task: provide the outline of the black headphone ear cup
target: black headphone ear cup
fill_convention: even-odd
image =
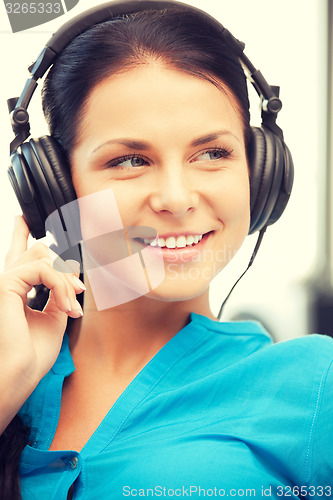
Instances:
[[[61,147],[56,139],[51,136],[42,136],[36,141],[35,139],[34,144],[37,151],[41,151],[42,150],[45,155],[47,160],[45,164],[43,163],[45,177],[50,180],[51,184],[50,188],[54,197],[58,207],[76,199],[76,194],[72,182],[70,171],[70,167]]]
[[[250,172],[250,189],[251,211],[251,221],[249,235],[256,231],[261,224],[262,213],[267,202],[274,172],[271,163],[267,161],[268,157],[271,160],[275,152],[273,148],[272,142],[268,140],[262,128],[252,127],[252,135],[249,154]]]
[[[284,211],[289,200],[291,193],[294,177],[294,167],[292,157],[288,147],[281,139],[280,143],[281,151],[281,155],[283,159],[283,176],[279,193],[277,200],[268,220],[267,225],[271,225],[277,221],[280,217]]]
[[[290,159],[285,155],[288,150],[281,138],[266,127],[258,128],[252,126],[252,135],[249,154],[250,172],[251,221],[249,234],[259,231],[265,227],[272,224],[277,221],[282,214],[290,196],[293,177],[293,167],[290,153],[289,152]]]
[[[21,207],[23,216],[28,226],[33,237],[40,238],[44,236],[45,230],[44,218],[42,214],[42,210],[39,204],[39,200],[36,194],[32,177],[29,168],[20,152],[16,151],[11,155],[11,163],[8,169],[8,176],[18,201]]]
[[[55,139],[49,136],[45,136],[38,139],[33,139],[21,145],[21,151],[13,153],[12,158],[12,164],[9,173],[13,186],[16,185],[16,193],[22,209],[23,215],[29,227],[31,234],[36,238],[40,238],[45,236],[45,221],[49,215],[63,206],[76,198],[75,192],[72,184],[69,167],[60,147]]]

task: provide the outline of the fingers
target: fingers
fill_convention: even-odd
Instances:
[[[5,269],[12,263],[21,255],[27,250],[27,244],[29,233],[29,229],[27,225],[22,216],[16,216],[15,220],[10,247],[5,260]]]
[[[48,309],[51,311],[54,306],[72,317],[77,317],[82,316],[82,309],[79,303],[76,299],[76,294],[82,293],[85,289],[84,284],[79,280],[80,270],[80,264],[72,259],[65,262],[45,245],[39,242],[36,243],[26,251],[28,233],[28,229],[23,219],[21,217],[17,219],[15,226],[12,243],[8,255],[6,272],[3,274],[5,281],[1,286],[19,294],[25,305],[27,295],[34,285],[43,284],[52,291],[51,298],[48,303]]]
[[[77,261],[67,260],[65,263],[62,259],[58,258],[57,263],[57,268],[55,271],[53,264],[52,258],[47,261],[47,264],[51,267],[50,274],[43,275],[43,284],[52,291],[52,295],[56,304],[59,308],[70,316],[75,318],[84,315],[80,303],[76,300],[76,295],[83,292],[86,288],[82,281],[78,278],[80,271],[80,265]],[[58,285],[52,287],[52,281],[48,282],[48,276],[52,279],[54,273],[58,280],[59,278]],[[48,303],[48,308],[51,306]],[[50,250],[46,247],[48,251]]]
[[[46,275],[42,276],[43,282],[51,291],[51,296],[57,307],[71,317],[76,318],[82,316],[83,312],[80,304],[76,298],[76,294],[83,292],[84,286],[80,280],[74,275],[57,273],[52,270],[48,278]],[[47,309],[50,310],[50,303],[47,304]],[[57,277],[52,277],[54,272]]]
[[[56,306],[56,308],[72,317],[76,318],[83,315],[82,309],[76,298],[76,294],[82,292],[84,288],[83,284],[75,275],[67,273],[62,273],[55,271],[50,262],[50,258],[41,258],[6,271],[1,277],[0,282],[1,294],[14,294],[19,295],[24,303],[29,292],[35,285],[42,284],[52,292],[52,297],[51,306]]]

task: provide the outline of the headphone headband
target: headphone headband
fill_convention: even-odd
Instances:
[[[137,12],[148,10],[159,10],[168,9],[176,7],[180,8],[185,12],[194,12],[205,21],[206,24],[209,23],[222,34],[225,29],[218,21],[208,14],[200,9],[178,1],[179,0],[135,0],[121,1],[112,1],[92,8],[76,16],[64,24],[50,39],[45,45],[54,51],[57,55],[77,36],[92,26],[116,17],[133,14]],[[235,39],[237,38],[232,37],[239,46],[242,51],[245,45]]]

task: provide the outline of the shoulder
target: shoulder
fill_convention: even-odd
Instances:
[[[308,352],[311,351],[315,354],[323,354],[329,356],[333,355],[333,339],[327,335],[315,334],[310,334],[304,336],[280,342],[275,344],[279,349],[286,350],[290,349],[296,351],[304,351]]]
[[[265,353],[270,360],[275,359],[285,367],[291,365],[295,369],[306,369],[309,375],[313,374],[317,371],[320,373],[327,372],[331,365],[333,360],[333,338],[324,335],[312,334],[274,344],[270,347],[270,349]]]
[[[301,385],[302,387],[318,385],[323,377],[328,373],[333,360],[333,339],[327,336],[315,334],[303,336],[278,343],[274,343],[268,333],[258,322],[218,322],[203,316],[192,314],[193,328],[198,328],[202,330],[205,343],[202,348],[206,347],[210,350],[212,359],[215,355],[221,361],[221,354],[224,359],[229,358],[229,363],[241,364],[240,368],[253,371],[255,378],[262,376],[267,382],[293,380],[293,386]]]
[[[306,335],[280,342],[274,343],[271,336],[259,322],[251,321],[219,322],[216,320],[212,320],[207,317],[192,313],[191,318],[195,326],[200,325],[201,328],[213,333],[222,335],[224,337],[228,337],[237,342],[242,337],[246,338],[250,341],[251,337],[256,339],[261,343],[262,347],[269,347],[274,350],[265,351],[265,354],[280,355],[291,355],[298,354],[307,357],[311,357],[315,356],[329,359],[333,357],[333,338],[326,335],[316,334]]]
[[[333,386],[332,372],[333,356],[333,339],[323,335],[312,334],[269,345],[254,354],[253,359],[253,364],[257,366],[258,374],[263,376],[265,380],[274,386],[283,386],[283,392],[293,393],[300,400],[304,397],[304,405],[309,397],[317,400],[318,394],[320,394],[326,381]]]

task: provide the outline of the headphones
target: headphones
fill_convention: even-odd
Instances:
[[[195,12],[207,24],[218,30],[221,36],[238,58],[261,100],[261,114],[262,122],[260,127],[251,127],[249,162],[250,170],[250,197],[251,219],[249,234],[264,230],[278,220],[282,214],[290,197],[294,174],[293,161],[289,150],[284,142],[282,130],[276,124],[277,116],[283,105],[279,97],[279,87],[270,86],[260,72],[253,65],[243,52],[245,45],[237,39],[215,19],[201,10],[175,0],[162,1],[156,0],[133,0],[128,1],[114,1],[92,8],[68,21],[51,37],[35,62],[28,68],[31,74],[20,97],[7,100],[15,139],[10,143],[11,164],[8,170],[8,174],[31,234],[37,239],[45,236],[45,222],[48,216],[57,210],[60,216],[64,231],[68,231],[59,209],[77,198],[71,181],[70,170],[60,146],[52,136],[45,136],[25,142],[31,133],[27,109],[39,79],[43,77],[58,55],[75,37],[94,25],[116,17],[147,10],[160,10],[177,6],[187,12]]]

